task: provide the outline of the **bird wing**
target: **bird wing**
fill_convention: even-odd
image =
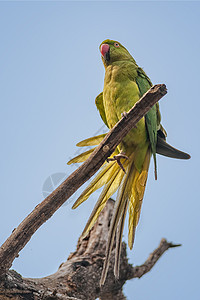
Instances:
[[[106,126],[108,127],[107,119],[106,118],[104,106],[103,101],[103,92],[102,92],[96,97],[95,102],[96,106],[99,111],[101,117]]]
[[[157,123],[158,118],[158,114],[159,110],[158,106],[154,105],[145,116],[145,120],[151,146],[151,148],[154,160],[155,176],[156,180],[157,178],[157,172],[156,153],[157,133],[158,121]],[[136,82],[140,91],[141,96],[147,92],[151,87],[152,85],[151,81],[144,71],[140,68],[138,66],[137,72],[138,76],[136,78]],[[160,114],[159,117],[160,119]]]

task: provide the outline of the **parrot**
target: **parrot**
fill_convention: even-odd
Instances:
[[[148,173],[151,156],[153,157],[155,178],[157,180],[157,165],[156,154],[179,159],[189,159],[190,155],[173,147],[166,142],[167,133],[161,124],[161,116],[158,103],[156,103],[142,119],[137,124],[135,128],[131,129],[102,167],[99,172],[77,199],[72,208],[75,209],[82,203],[87,200],[90,195],[98,189],[103,187],[102,191],[83,231],[82,238],[86,236],[95,223],[100,213],[105,206],[108,199],[117,191],[117,195],[115,203],[109,231],[104,263],[100,281],[100,286],[104,285],[109,267],[109,262],[115,238],[116,240],[115,255],[114,274],[117,279],[119,278],[120,258],[123,231],[127,210],[129,214],[128,221],[128,246],[132,250],[134,241],[136,228],[139,221],[141,209]],[[129,52],[122,44],[117,41],[107,39],[101,43],[99,48],[105,71],[103,92],[98,95],[95,100],[95,104],[104,123],[111,130],[115,125],[135,104],[152,86],[152,82],[143,69],[139,67],[134,59]],[[85,139],[76,145],[80,147],[91,146],[96,146],[102,141],[106,134],[102,134],[97,136]],[[68,164],[84,162],[96,148],[94,147],[69,160]]]

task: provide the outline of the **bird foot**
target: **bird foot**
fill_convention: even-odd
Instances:
[[[124,172],[126,175],[126,172],[121,162],[121,160],[122,158],[130,160],[129,159],[129,157],[124,154],[126,153],[121,152],[120,153],[116,155],[111,158],[109,158],[108,157],[107,162],[114,161],[116,161],[120,167]]]
[[[122,113],[121,114],[122,118],[127,118],[127,112],[125,111]]]

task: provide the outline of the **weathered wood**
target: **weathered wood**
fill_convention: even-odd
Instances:
[[[0,299],[6,300],[11,299],[16,300],[21,299],[28,300],[32,299],[37,300],[45,300],[49,299],[60,300],[75,300],[79,299],[90,300],[94,300],[99,297],[102,300],[122,300],[126,299],[123,293],[123,286],[126,281],[132,278],[140,277],[148,272],[167,249],[177,246],[162,239],[160,244],[156,250],[152,253],[144,264],[140,266],[133,267],[128,261],[126,250],[126,244],[123,242],[120,264],[120,275],[119,280],[116,280],[113,273],[115,252],[114,245],[111,257],[108,275],[104,286],[100,288],[99,283],[101,275],[103,264],[105,257],[105,249],[114,205],[114,201],[110,199],[101,213],[95,225],[88,235],[83,239],[79,239],[76,251],[70,255],[67,261],[61,264],[57,272],[47,277],[34,279],[28,278],[23,278],[16,272],[12,270],[8,272],[4,279],[0,284]]]
[[[117,146],[126,135],[149,110],[151,107],[167,93],[166,87],[163,83],[152,87],[136,104],[127,114],[126,117],[122,118],[110,132],[109,132],[104,139],[87,160],[74,172],[50,195],[46,199],[36,206],[34,210],[29,214],[13,232],[10,236],[0,248],[0,277],[11,267],[13,261],[28,242],[36,230],[53,215],[58,208],[63,205],[64,202],[101,167],[106,159],[110,156]]]

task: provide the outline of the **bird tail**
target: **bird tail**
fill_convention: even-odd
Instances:
[[[173,147],[166,142],[164,138],[163,138],[158,135],[157,138],[156,153],[160,154],[161,155],[173,158],[180,159],[190,159],[190,155]]]
[[[134,162],[134,155],[130,157],[130,161],[125,174],[124,175],[119,189],[111,222],[108,239],[105,259],[102,273],[100,282],[100,286],[104,284],[108,270],[110,257],[114,241],[116,235],[116,245],[115,260],[114,273],[116,278],[119,278],[120,254],[121,252],[122,236],[126,214],[127,210],[129,210],[129,215],[128,228],[129,226],[128,242],[129,248],[132,249],[134,241],[135,231],[139,220],[142,202],[144,194],[147,179],[151,153],[150,147],[148,148],[143,165],[141,173],[136,168]]]
[[[107,200],[115,193],[119,186],[123,178],[125,173],[124,172],[116,162],[114,161],[115,162],[110,162],[105,164],[97,175],[82,193],[76,201],[72,207],[73,209],[77,208],[80,204],[87,200],[90,195],[98,189],[104,186],[104,187],[96,204],[83,231],[82,235],[82,239],[88,233],[93,226],[97,219],[100,213],[106,204]],[[127,162],[129,161],[124,159],[123,164],[124,168],[126,169],[129,162]],[[118,150],[116,149],[113,155],[117,155],[118,154]]]
[[[135,153],[130,154],[129,159],[122,158],[122,163],[126,173],[122,169],[116,161],[105,163],[97,175],[79,197],[74,204],[72,208],[75,209],[82,203],[87,200],[90,195],[98,189],[104,186],[104,187],[96,204],[82,233],[82,239],[86,236],[95,223],[100,213],[105,206],[108,199],[118,190],[118,192],[110,227],[106,251],[106,255],[103,269],[100,284],[103,285],[105,281],[108,270],[110,257],[115,237],[116,235],[116,250],[114,272],[115,275],[118,279],[119,275],[120,255],[121,251],[122,237],[124,225],[127,210],[129,211],[129,215],[128,228],[129,226],[128,243],[131,250],[133,246],[136,226],[138,224],[145,188],[148,172],[151,154],[150,146],[148,147],[146,153],[142,169],[139,172],[134,163]],[[82,161],[88,154],[83,153],[81,159]],[[116,149],[112,156],[116,155],[120,152]],[[88,138],[86,144],[90,143]],[[77,159],[80,162],[80,155]],[[76,157],[72,161],[76,162]],[[80,144],[83,146],[84,143]]]

